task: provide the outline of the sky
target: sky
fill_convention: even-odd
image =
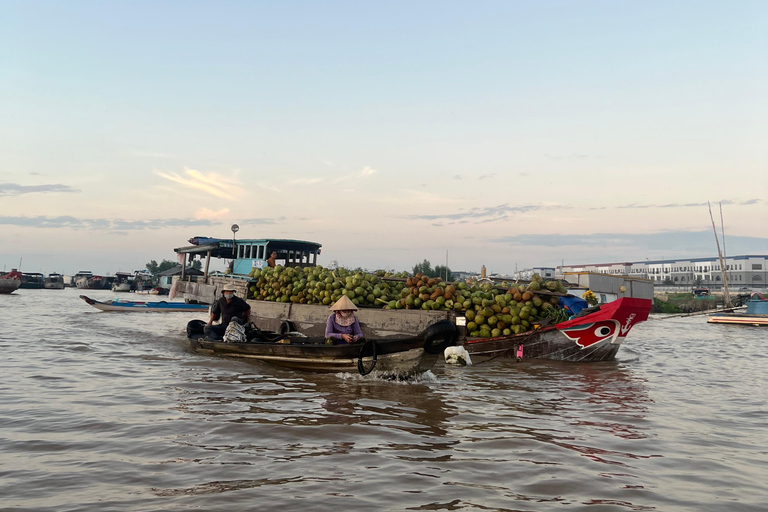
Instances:
[[[0,269],[71,274],[83,269],[102,274],[143,269],[150,260],[176,259],[173,250],[194,236],[231,237],[230,225],[239,224],[238,238],[293,238],[323,243],[319,264],[407,271],[425,259],[455,270],[509,273],[526,267],[717,256],[707,201],[719,226],[721,207],[728,255],[768,253],[768,1],[507,1],[84,2],[4,1],[0,12]]]

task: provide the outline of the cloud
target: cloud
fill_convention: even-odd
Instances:
[[[154,229],[176,227],[211,226],[219,225],[220,223],[205,219],[160,219],[138,220],[112,219],[97,219],[78,218],[70,216],[60,216],[56,217],[42,216],[31,217],[23,216],[0,216],[0,225],[9,225],[34,228],[61,228],[115,231]]]
[[[195,217],[197,219],[214,219],[221,218],[227,215],[231,211],[227,208],[224,208],[217,211],[214,211],[207,208],[202,208],[196,212]]]
[[[276,218],[255,218],[245,219],[239,222],[244,225],[274,225],[283,222],[288,219],[283,216]]]
[[[226,177],[216,173],[205,173],[192,169],[185,168],[183,176],[177,173],[167,173],[155,170],[155,174],[170,181],[214,196],[223,199],[231,199],[241,194],[240,183],[235,179]]]
[[[655,204],[649,204],[645,205],[633,203],[626,205],[617,206],[618,209],[636,209],[659,208],[685,208],[696,207],[698,208],[707,206],[707,202],[699,202],[695,203],[679,203]],[[723,200],[718,202],[725,205],[745,206],[757,204],[763,201],[760,199],[748,199],[750,200],[743,201]],[[717,206],[717,201],[711,205],[713,206]]]
[[[446,214],[414,215],[405,217],[412,220],[436,220],[440,219],[453,220],[472,220],[485,222],[501,220],[508,218],[509,214],[527,213],[533,211],[545,210],[568,209],[572,208],[565,206],[552,204],[552,205],[539,204],[535,205],[511,206],[507,203],[493,207],[477,208],[472,208],[465,212],[461,212]]]
[[[355,172],[340,176],[336,177],[334,181],[335,183],[344,182],[351,184],[359,183],[361,181],[373,175],[378,171],[368,166],[367,166],[360,171]]]
[[[38,193],[47,193],[54,192],[73,193],[80,192],[80,190],[61,184],[49,184],[43,185],[27,186],[11,183],[0,183],[0,197],[7,196],[18,196],[23,194]]]
[[[483,180],[492,178],[496,176],[495,172],[490,174],[482,175],[477,178],[477,179],[481,181]]]

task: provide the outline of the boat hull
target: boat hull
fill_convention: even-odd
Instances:
[[[613,360],[626,336],[634,325],[647,320],[652,304],[651,300],[631,298],[622,298],[616,301],[601,305],[599,310],[552,326],[541,327],[527,333],[493,338],[468,338],[463,345],[474,360],[498,357],[512,357],[520,360],[525,359],[540,358],[574,362],[592,362]]]
[[[188,338],[192,349],[197,353],[243,359],[302,371],[324,373],[368,373],[372,366],[374,374],[405,378],[425,372],[431,369],[441,355],[445,347],[455,345],[457,336],[456,327],[451,322],[443,321],[434,324],[415,336],[404,338],[381,339],[355,344],[329,345],[321,338],[308,338],[290,333],[275,337],[274,342],[254,337],[249,343],[230,343],[206,340],[201,332],[203,322],[193,321],[188,324]]]
[[[106,281],[100,277],[95,277],[87,278],[83,277],[76,280],[75,284],[78,289],[104,289]]]
[[[0,275],[0,294],[8,294],[12,293],[18,289],[21,285],[21,273],[17,271],[12,271],[7,273]]]
[[[768,326],[768,315],[751,315],[743,313],[720,313],[716,314],[708,315],[708,323],[719,324],[741,325],[756,326]]]
[[[164,301],[154,302],[124,301],[97,301],[81,294],[80,298],[93,307],[102,311],[113,312],[131,312],[135,313],[168,312],[199,312],[208,311],[209,306],[204,304],[191,304],[176,302],[177,303]]]

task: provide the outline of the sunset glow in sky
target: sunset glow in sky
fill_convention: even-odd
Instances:
[[[296,238],[323,243],[322,265],[334,260],[345,266],[407,270],[424,259],[453,268],[507,273],[529,266],[709,256],[717,254],[706,201],[722,202],[728,254],[768,254],[768,2],[672,1],[662,2],[553,1],[417,2],[3,2],[0,12],[0,204],[0,270],[22,265],[22,271],[111,273],[141,269],[148,260],[174,259],[173,250],[194,236],[231,237],[230,224],[239,223],[238,238]]]

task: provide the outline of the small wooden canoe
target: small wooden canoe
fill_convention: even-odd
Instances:
[[[328,345],[324,338],[307,337],[297,332],[278,333],[260,330],[251,323],[246,331],[248,341],[244,343],[233,343],[207,340],[202,329],[206,323],[197,319],[187,324],[187,333],[191,348],[200,353],[253,360],[303,371],[330,373],[357,373],[365,375],[373,371],[380,375],[402,378],[422,373],[431,369],[447,347],[456,344],[458,331],[454,323],[447,320],[437,321],[415,336],[371,339],[355,344]]]
[[[80,298],[90,305],[102,311],[117,312],[192,312],[207,311],[210,307],[205,304],[197,304],[191,303],[162,301],[154,302],[129,301],[125,300],[99,301],[90,298],[84,295],[80,295]]]

